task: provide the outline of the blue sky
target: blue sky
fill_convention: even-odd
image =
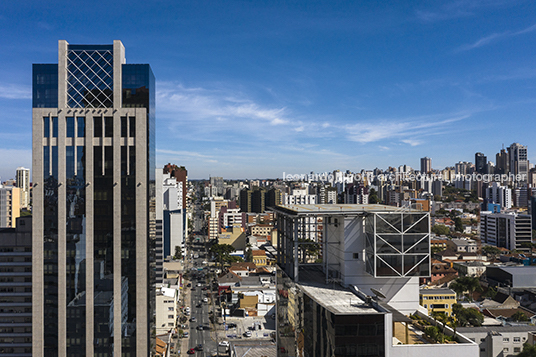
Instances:
[[[431,156],[433,168],[443,168],[461,160],[474,162],[474,153],[481,150],[492,162],[502,146],[517,142],[528,145],[529,159],[536,164],[536,150],[533,144],[536,128],[536,3],[532,1],[342,1],[90,1],[4,1],[0,13],[0,174],[2,180],[13,177],[16,166],[31,167],[31,63],[57,63],[57,41],[62,38],[72,44],[111,43],[115,38],[124,41],[127,63],[150,63],[157,80],[157,166],[170,162],[187,166],[190,178],[206,178],[210,175],[231,178],[281,177],[283,173],[300,173],[383,168],[405,164],[418,168],[420,157]]]

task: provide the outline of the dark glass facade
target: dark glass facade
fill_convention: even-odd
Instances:
[[[34,128],[41,126],[38,139],[34,134],[34,143],[42,143],[43,160],[38,165],[43,174],[43,207],[35,207],[35,214],[43,214],[43,224],[36,228],[43,233],[44,280],[43,285],[43,314],[42,337],[37,335],[35,341],[42,341],[42,350],[33,349],[35,355],[77,357],[89,355],[104,357],[116,355],[127,356],[149,355],[150,324],[153,317],[154,305],[150,289],[154,281],[154,269],[149,269],[149,264],[154,264],[154,232],[155,200],[154,196],[155,134],[155,80],[149,65],[121,65],[123,88],[113,88],[114,62],[122,63],[121,54],[114,53],[114,45],[65,45],[60,42],[60,57],[63,49],[66,59],[66,83],[58,83],[58,65],[33,65],[33,85]],[[141,293],[147,294],[147,306],[143,316],[136,315]],[[59,89],[66,95],[65,108],[58,108]],[[113,103],[114,90],[122,92],[122,103]],[[40,114],[39,108],[52,108],[52,114]],[[127,108],[147,108],[146,116],[138,111]],[[140,265],[147,263],[143,274],[140,280]],[[148,158],[140,161],[136,154],[141,152]],[[146,263],[139,259],[148,250]],[[140,212],[147,212],[147,217],[139,220]],[[146,176],[147,182],[137,180]],[[67,320],[58,319],[64,314]],[[147,130],[138,131],[146,125]],[[75,110],[82,108],[95,110]]]
[[[46,356],[55,356],[58,352],[58,247],[58,151],[56,146],[45,146],[43,151],[44,153],[43,157],[44,169],[43,175],[44,179],[44,230],[43,232],[44,244],[43,254],[44,258],[44,318],[47,323],[47,327],[44,334],[44,339],[45,347],[44,351]],[[46,118],[45,123],[50,118]]]
[[[32,70],[33,70],[32,103],[32,108],[54,108],[58,106],[58,64],[34,64]]]

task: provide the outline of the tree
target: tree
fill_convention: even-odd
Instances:
[[[306,261],[307,256],[317,256],[320,251],[320,245],[311,239],[308,238],[306,239],[301,238],[297,240],[300,242],[305,244],[299,244],[299,249],[301,250],[302,254],[302,259],[305,264]]]
[[[444,334],[447,322],[448,322],[448,316],[444,313],[446,312],[440,312],[432,311],[432,317],[441,323],[442,323],[443,329],[442,327],[441,339],[441,343],[445,342],[444,341]]]
[[[222,270],[223,270],[224,262],[229,262],[231,261],[230,257],[230,253],[232,253],[236,251],[236,250],[232,245],[226,244],[215,244],[210,248],[210,252],[216,257],[216,259],[220,264]]]
[[[536,357],[536,345],[532,345],[528,343],[525,343],[523,348],[522,352],[517,355],[519,357]]]
[[[458,294],[458,296],[463,295],[466,291],[469,293],[469,297],[472,299],[473,292],[478,291],[482,291],[482,287],[480,285],[479,279],[475,277],[470,277],[466,276],[464,277],[460,277],[453,281],[453,282],[448,286]]]
[[[520,322],[528,321],[528,319],[526,315],[522,312],[520,311],[518,311],[512,315],[511,318],[513,321]]]
[[[371,204],[376,204],[380,202],[376,190],[373,188],[371,188],[369,192],[369,198],[368,202]]]
[[[180,246],[175,246],[175,254],[173,258],[177,260],[182,258],[182,250]]]
[[[494,246],[484,246],[483,248],[482,246],[482,250],[486,255],[495,256],[499,255],[501,254],[501,250],[498,248]]]
[[[484,319],[482,314],[477,309],[473,308],[463,308],[461,304],[453,304],[452,308],[453,314],[456,318],[457,326],[464,327],[470,325],[477,327],[482,325]]]
[[[455,230],[459,232],[463,232],[463,225],[462,221],[460,217],[455,217],[454,220],[455,226]]]
[[[431,231],[437,235],[449,235],[450,233],[450,229],[446,226],[442,224],[437,224],[432,227]]]

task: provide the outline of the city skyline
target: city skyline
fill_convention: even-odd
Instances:
[[[124,19],[117,19],[113,12],[126,11],[121,3],[102,5],[86,4],[70,5],[60,1],[50,5],[36,2],[4,4],[0,27],[5,35],[1,40],[0,97],[2,132],[0,136],[0,180],[12,179],[18,166],[31,167],[31,63],[56,63],[59,55],[54,49],[59,39],[73,43],[109,43],[118,38],[129,48],[127,63],[151,63],[156,79],[157,168],[170,162],[186,166],[192,179],[220,176],[228,178],[277,178],[285,172],[301,173],[407,165],[418,169],[420,158],[431,157],[433,169],[450,166],[459,161],[473,161],[476,152],[481,152],[494,162],[496,153],[515,142],[528,146],[528,159],[534,163],[536,156],[531,150],[531,135],[536,125],[531,119],[536,108],[532,80],[536,75],[534,65],[536,24],[527,14],[533,13],[536,5],[530,2],[455,2],[404,4],[354,4],[342,2],[319,2],[312,4],[293,4],[201,2],[171,3],[161,2],[156,6],[141,2],[130,2]],[[130,18],[141,18],[140,23],[134,25]]]

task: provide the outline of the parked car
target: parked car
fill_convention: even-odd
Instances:
[[[243,336],[246,337],[250,337],[252,336],[252,332],[251,331],[248,331],[244,332]]]
[[[228,328],[235,328],[238,326],[234,323],[229,323],[227,324]]]
[[[224,347],[229,347],[229,342],[227,341],[221,341],[220,343],[219,341],[219,346]]]

